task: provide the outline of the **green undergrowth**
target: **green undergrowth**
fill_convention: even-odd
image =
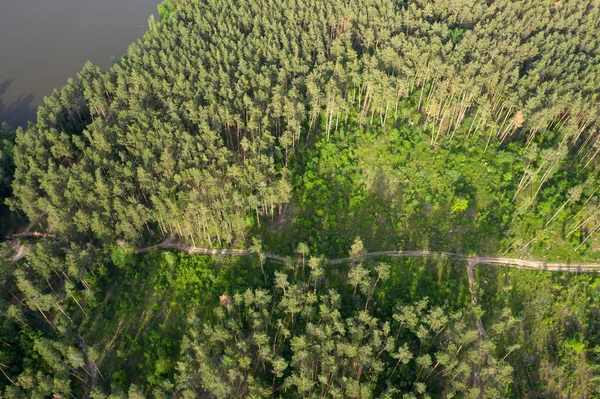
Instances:
[[[59,391],[58,385],[70,380],[70,391],[77,397],[86,395],[76,376],[89,382],[81,355],[80,334],[88,349],[90,358],[99,370],[97,393],[119,395],[140,391],[147,397],[168,397],[181,386],[181,362],[191,367],[190,359],[182,355],[191,348],[186,337],[200,325],[218,325],[215,309],[249,291],[264,290],[278,298],[285,281],[296,284],[310,296],[314,291],[322,298],[336,291],[340,298],[339,312],[344,317],[352,317],[364,309],[365,294],[370,298],[369,314],[381,320],[393,320],[399,307],[412,305],[426,298],[430,307],[442,309],[445,314],[461,313],[481,316],[486,333],[493,337],[501,362],[507,361],[514,372],[508,395],[515,398],[534,393],[540,397],[555,397],[558,392],[596,392],[599,329],[594,321],[600,317],[600,280],[596,275],[541,272],[479,265],[475,268],[475,294],[479,306],[473,306],[465,263],[440,257],[366,259],[358,263],[327,264],[307,255],[304,261],[278,263],[256,256],[235,257],[188,255],[182,252],[154,250],[140,256],[123,247],[114,247],[106,254],[77,249],[69,253],[47,243],[40,243],[35,251],[12,272],[7,269],[5,291],[15,296],[0,297],[5,303],[7,312],[2,318],[0,337],[7,345],[0,352],[0,359],[8,376],[21,378],[23,388],[42,393]],[[352,281],[354,273],[376,270],[383,263],[390,265],[386,275],[372,292],[367,286],[374,283],[376,277],[364,275],[358,291]],[[411,382],[416,376],[413,366],[404,369],[398,381]],[[510,319],[510,333],[495,334]],[[272,312],[278,311],[280,299],[275,299]],[[54,378],[55,386],[48,388],[48,378]],[[46,382],[26,383],[42,377]],[[467,328],[477,331],[471,319]]]
[[[493,310],[508,307],[520,321],[520,348],[517,355],[513,357],[513,367],[520,373],[514,384],[514,397],[523,397],[534,393],[541,397],[549,397],[549,392],[569,392],[571,397],[584,397],[586,392],[596,389],[600,386],[599,374],[600,348],[600,329],[597,322],[600,316],[600,277],[596,274],[587,274],[533,271],[483,265],[478,265],[476,269],[477,292],[480,304],[485,311],[483,318],[484,325],[489,325],[494,317]]]
[[[592,261],[598,257],[599,242],[585,228],[568,235],[570,228],[588,217],[585,198],[595,195],[594,171],[567,167],[554,173],[550,179],[542,184],[519,188],[524,175],[532,174],[531,156],[554,144],[548,139],[526,145],[519,141],[486,144],[487,132],[477,131],[467,136],[468,119],[453,139],[431,145],[431,138],[418,123],[420,115],[413,113],[411,117],[389,122],[383,127],[364,126],[348,123],[330,135],[320,134],[313,145],[303,148],[290,165],[293,172],[293,199],[276,220],[267,223],[259,232],[269,251],[291,255],[299,242],[306,242],[313,253],[334,257],[344,256],[356,236],[361,237],[369,251],[386,250],[430,250],[482,255],[495,255],[568,261]],[[575,199],[570,195],[579,188],[581,194]],[[411,116],[410,105],[406,111]]]
[[[181,253],[155,250],[145,255],[137,256],[117,247],[112,253],[111,260],[97,272],[97,304],[80,323],[86,341],[98,351],[98,365],[106,380],[110,382],[112,388],[125,390],[132,383],[151,386],[158,385],[166,378],[173,377],[188,314],[200,314],[208,322],[212,317],[212,308],[219,304],[219,296],[261,285],[262,280],[258,266],[254,264],[252,258],[192,256]]]
[[[95,300],[85,316],[80,313],[79,327],[86,342],[93,352],[104,379],[102,386],[111,391],[126,391],[130,384],[146,387],[147,391],[164,389],[173,381],[180,352],[181,339],[188,328],[188,315],[196,315],[205,323],[212,323],[214,316],[213,309],[219,306],[220,297],[262,287],[272,290],[275,272],[285,269],[301,280],[309,279],[308,266],[285,264],[266,261],[264,265],[267,281],[265,285],[258,257],[224,257],[192,256],[177,252],[155,250],[145,255],[132,255],[122,248],[113,249],[111,259],[97,273]],[[367,262],[387,261],[391,266],[390,278],[384,282],[376,297],[374,313],[383,318],[390,317],[397,304],[410,304],[416,298],[429,298],[431,304],[457,310],[467,306],[470,299],[464,263],[454,263],[441,259],[401,259],[383,258]],[[344,298],[352,298],[352,290],[345,282],[349,264],[326,266],[320,286],[339,291]],[[352,312],[352,301],[345,304],[346,312]]]
[[[218,307],[221,294],[231,296],[250,288],[273,289],[276,272],[286,270],[295,279],[309,281],[309,265],[265,261],[264,265],[267,281],[265,285],[258,257],[224,257],[192,256],[176,252],[153,252],[143,256],[126,255],[119,249],[112,254],[113,267],[121,271],[114,278],[100,277],[97,283],[104,299],[83,321],[81,328],[89,345],[99,352],[97,362],[112,390],[125,391],[132,382],[148,390],[168,389],[175,375],[182,337],[188,328],[188,316],[194,314],[205,323],[214,323],[213,308]],[[477,293],[484,327],[493,325],[500,319],[504,309],[509,309],[519,321],[517,332],[504,344],[508,347],[516,342],[520,345],[510,357],[510,364],[521,377],[515,379],[513,397],[534,391],[547,394],[565,389],[575,393],[577,381],[595,375],[596,357],[600,351],[596,346],[598,331],[592,320],[600,315],[600,280],[594,275],[541,272],[479,265],[475,269]],[[390,264],[390,276],[375,293],[373,314],[383,319],[390,318],[397,306],[410,304],[426,297],[432,306],[440,306],[449,311],[458,311],[472,306],[465,263],[435,257],[402,259],[382,257],[364,262],[375,264],[382,261]],[[318,286],[336,290],[344,298],[342,312],[353,313],[352,288],[346,284],[349,264],[327,265]],[[594,382],[589,380],[580,392],[589,391]],[[530,387],[524,381],[530,381],[534,386]]]

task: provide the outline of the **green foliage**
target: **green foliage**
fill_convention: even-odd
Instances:
[[[3,327],[0,334],[2,346],[0,350],[0,365],[8,381],[5,386],[7,397],[36,397],[84,395],[94,383],[90,369],[92,359],[85,340],[80,334],[77,326],[86,314],[85,308],[89,310],[95,306],[91,285],[85,280],[93,280],[90,274],[95,256],[94,252],[75,247],[67,254],[56,246],[48,243],[41,243],[28,255],[27,264],[13,265],[13,269],[4,271],[5,275],[0,276],[6,297],[2,299],[2,311],[0,318]]]
[[[93,389],[97,395],[146,395],[153,397],[208,388],[216,397],[248,393],[265,398],[274,395],[295,397],[324,391],[345,396],[406,395],[410,397],[476,395],[483,390],[485,397],[520,397],[535,390],[551,397],[561,391],[583,396],[596,394],[597,352],[596,321],[598,279],[592,275],[572,276],[479,266],[475,293],[482,307],[473,306],[464,265],[441,259],[364,259],[365,244],[355,236],[350,251],[354,261],[346,265],[331,265],[309,254],[305,245],[299,245],[297,262],[263,265],[268,284],[264,285],[259,259],[195,256],[156,250],[140,256],[118,246],[106,254],[75,248],[67,253],[54,245],[40,244],[23,263],[2,266],[4,289],[1,299],[0,364],[7,377],[20,383],[0,382],[0,391],[11,397],[72,393],[76,398]],[[481,316],[486,335],[482,337],[475,326]],[[103,375],[95,380],[87,373],[92,367]],[[480,381],[471,377],[479,369]],[[541,369],[554,371],[539,375]]]
[[[0,128],[0,203],[11,194],[11,184],[14,172],[13,151],[15,135],[14,129],[4,123]]]
[[[157,9],[161,20],[165,20],[169,18],[175,11],[175,5],[173,1],[174,0],[166,0],[159,4],[158,3]]]
[[[4,202],[12,196],[12,189],[11,184],[13,180],[14,170],[13,152],[14,150],[15,130],[5,123],[0,126],[0,242],[4,236],[12,233],[27,221],[16,213],[10,211],[8,205]]]
[[[459,214],[465,212],[468,208],[469,203],[467,199],[463,198],[457,198],[452,205],[451,209],[451,213],[455,214]]]
[[[389,278],[389,265],[359,262],[353,266],[343,282],[350,290],[339,287],[342,296],[329,284],[313,291],[308,284],[295,278],[293,273],[279,273],[273,290],[247,290],[234,295],[231,302],[215,309],[216,320],[211,323],[195,316],[182,346],[183,355],[178,367],[179,386],[187,396],[203,387],[216,397],[302,397],[320,395],[328,397],[374,397],[404,394],[410,397],[477,395],[484,392],[491,397],[505,397],[511,383],[512,368],[505,359],[496,357],[504,351],[502,340],[510,339],[510,334],[517,322],[506,310],[490,328],[487,336],[481,337],[474,326],[478,311],[467,308],[457,312],[449,312],[447,307],[431,307],[427,298],[405,305],[398,302],[383,320],[378,319],[368,305],[373,297],[375,307],[381,306],[377,284]],[[354,272],[358,267],[362,270],[358,292]],[[481,379],[473,380],[473,373],[479,373]]]
[[[346,252],[356,235],[360,234],[369,250],[402,249],[427,249],[457,252],[495,253],[504,246],[503,242],[512,239],[509,227],[515,208],[511,201],[519,171],[523,168],[514,149],[490,148],[486,151],[470,143],[452,144],[432,150],[426,141],[428,136],[411,133],[408,125],[397,128],[353,128],[350,134],[341,129],[339,133],[330,137],[329,141],[324,137],[301,155],[295,177],[296,209],[293,223],[274,237],[270,237],[271,231],[267,230],[265,242],[278,250],[300,240],[308,242],[313,253],[325,253],[330,256],[338,256]]]
[[[454,29],[449,31],[448,33],[447,40],[453,43],[454,46],[458,45],[463,38],[465,31],[465,30],[460,28],[456,28]]]
[[[504,268],[495,268],[483,265],[478,267],[479,271],[478,283],[480,288],[482,306],[489,309],[510,307],[515,315],[521,319],[517,334],[522,337],[519,348],[515,350],[512,365],[524,379],[515,379],[513,390],[513,397],[521,397],[529,392],[536,392],[543,397],[558,397],[566,393],[576,397],[593,397],[600,394],[599,376],[600,349],[597,344],[599,339],[598,320],[600,308],[600,284],[596,275],[520,271]],[[484,323],[494,315],[484,315]]]
[[[297,197],[304,213],[296,220],[306,242],[310,230],[320,225],[311,248],[323,241],[323,253],[342,253],[351,241],[347,219],[358,223],[366,242],[379,242],[387,247],[417,243],[425,246],[471,250],[482,247],[481,236],[492,237],[485,251],[525,253],[551,246],[558,258],[597,250],[594,232],[600,229],[593,201],[565,201],[572,182],[579,186],[596,174],[598,103],[594,84],[599,61],[592,38],[598,27],[598,4],[580,1],[551,5],[544,1],[434,2],[398,3],[393,0],[225,1],[166,1],[159,6],[162,19],[107,72],[87,63],[78,77],[46,98],[35,125],[16,135],[14,202],[47,229],[71,240],[111,243],[121,239],[134,243],[175,235],[193,245],[240,245],[247,241],[249,229],[293,217],[292,198]],[[431,242],[440,235],[445,243]],[[496,224],[500,233],[487,229]],[[552,224],[540,231],[551,218]]]
[[[217,397],[402,397],[406,398],[599,397],[599,282],[597,276],[554,274],[478,267],[475,285],[471,286],[463,265],[443,259],[365,259],[367,250],[408,249],[574,260],[598,259],[600,222],[598,178],[598,28],[600,4],[579,0],[551,3],[539,0],[458,1],[330,0],[281,1],[169,0],[157,6],[161,21],[150,20],[150,30],[108,72],[88,63],[77,77],[47,97],[28,130],[0,128],[0,201],[13,194],[12,204],[57,240],[37,243],[20,262],[0,258],[0,397],[191,398],[209,393]],[[168,237],[195,246],[248,248],[252,256],[239,258],[187,255],[155,249],[141,256],[133,249]],[[349,264],[328,263],[323,256],[347,255],[352,255]],[[265,251],[298,257],[281,259],[283,264],[269,262]]]
[[[527,180],[544,167],[544,155],[558,162],[553,151],[540,153],[535,143],[528,147],[516,142],[505,145],[490,144],[487,149],[480,146],[478,137],[458,138],[432,148],[427,135],[418,127],[411,127],[411,117],[397,121],[393,127],[363,127],[349,123],[328,137],[321,135],[311,148],[302,149],[293,166],[294,198],[288,216],[289,222],[272,224],[261,230],[266,248],[272,251],[291,253],[298,241],[307,242],[312,253],[324,253],[330,256],[340,256],[346,252],[356,235],[360,235],[370,250],[419,249],[466,253],[507,255],[562,260],[585,259],[594,262],[600,248],[594,234],[600,227],[595,221],[598,196],[595,173],[591,171],[547,171],[547,184],[535,183],[534,187],[527,187]]]

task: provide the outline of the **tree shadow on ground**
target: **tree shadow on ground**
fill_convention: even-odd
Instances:
[[[32,93],[20,95],[17,99],[10,101],[6,100],[5,96],[14,79],[10,78],[0,82],[0,123],[5,122],[12,126],[19,126],[26,127],[28,121],[34,120],[36,115],[36,108],[33,104],[34,100],[34,94]]]

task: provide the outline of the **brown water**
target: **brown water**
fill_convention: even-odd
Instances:
[[[88,60],[105,69],[124,54],[129,44],[140,38],[147,29],[147,20],[151,14],[156,14],[156,6],[161,0],[0,0],[0,120],[15,126],[25,126],[28,120],[35,119],[36,109],[46,95],[50,94],[54,88],[62,86],[69,77],[74,77]]]

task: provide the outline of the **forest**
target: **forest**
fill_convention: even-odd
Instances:
[[[424,398],[590,398],[600,396],[600,280],[597,274],[531,270],[462,261],[444,253],[593,265],[600,261],[600,41],[600,0],[471,0],[166,0],[158,6],[159,18],[150,17],[147,32],[107,72],[88,62],[74,78],[48,96],[27,128],[0,127],[0,287],[0,398]],[[428,257],[367,256],[375,251],[428,251]],[[158,243],[177,248],[206,248],[209,255],[193,255]]]

